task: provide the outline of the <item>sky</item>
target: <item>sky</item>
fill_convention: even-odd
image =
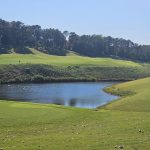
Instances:
[[[71,32],[75,32],[80,35],[85,34],[100,34],[104,36],[109,36],[121,38],[129,39],[139,44],[150,44],[150,0],[0,0],[0,18],[9,21],[21,21],[28,25],[34,25],[38,24],[43,28],[56,28],[62,31],[67,30]]]

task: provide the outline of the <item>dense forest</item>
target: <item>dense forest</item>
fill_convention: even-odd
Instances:
[[[28,49],[28,47],[35,48],[40,51],[50,54],[61,55],[65,55],[67,52],[67,50],[75,51],[81,55],[93,57],[110,57],[120,59],[126,59],[138,61],[142,61],[149,62],[150,60],[150,46],[146,45],[139,45],[129,40],[127,40],[120,38],[105,37],[101,35],[84,35],[80,36],[73,32],[64,31],[63,34],[60,30],[49,28],[51,29],[43,29],[38,25],[28,26],[30,25],[25,25],[21,22],[17,21],[17,22],[14,21],[10,22],[0,19],[0,54],[7,53],[17,52],[18,53],[31,53]]]

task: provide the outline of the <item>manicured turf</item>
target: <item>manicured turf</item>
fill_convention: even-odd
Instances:
[[[38,51],[34,49],[29,49],[31,50],[33,54],[4,54],[0,55],[0,64],[24,64],[28,63],[29,64],[42,64],[59,65],[63,66],[74,65],[95,65],[111,67],[140,67],[141,65],[137,63],[129,61],[119,60],[117,60],[109,58],[94,58],[86,57],[75,55],[75,53],[69,53],[68,56],[54,56],[45,54]]]
[[[120,95],[124,95],[123,96],[120,101],[116,102],[118,103],[113,103],[107,106],[106,108],[110,109],[125,110],[130,111],[145,112],[149,112],[150,110],[150,78],[146,78],[146,79],[137,80],[135,81],[129,82],[115,86],[113,86],[107,89],[108,93],[109,91],[112,92],[114,94]],[[131,96],[128,96],[129,95]]]
[[[54,150],[111,150],[118,149],[122,147],[126,150],[149,150],[150,148],[150,105],[149,95],[150,83],[150,78],[139,80],[131,82],[123,83],[107,90],[122,95],[126,95],[126,97],[112,103],[103,108],[90,110],[88,109],[82,109],[67,107],[52,105],[48,105],[17,102],[12,102],[0,101],[0,148],[8,150],[13,150],[11,149],[20,150],[33,150],[37,149]]]

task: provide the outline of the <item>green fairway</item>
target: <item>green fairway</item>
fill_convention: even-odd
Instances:
[[[71,65],[95,65],[111,67],[140,67],[141,65],[137,63],[131,61],[117,60],[109,58],[94,58],[86,57],[75,55],[75,53],[69,53],[68,56],[60,56],[48,55],[40,52],[34,49],[30,49],[33,54],[4,54],[0,55],[0,63],[1,65],[8,64],[41,64],[58,65],[64,66]]]
[[[150,78],[146,78],[146,79],[137,80],[135,81],[129,82],[115,86],[113,86],[107,89],[106,91],[110,92],[114,94],[121,95],[123,96],[119,102],[110,104],[109,105],[105,107],[109,109],[125,110],[130,111],[144,112],[149,112],[150,110]]]
[[[114,86],[108,89],[109,92],[112,92],[124,96],[119,100],[115,101],[108,105],[102,108],[98,109],[83,109],[51,105],[37,104],[17,102],[12,102],[0,101],[0,148],[5,150],[13,150],[11,149],[24,150],[46,149],[51,150],[110,150],[121,149],[122,146],[126,150],[150,150],[150,108],[149,92],[150,86],[150,78],[145,79],[129,82]]]

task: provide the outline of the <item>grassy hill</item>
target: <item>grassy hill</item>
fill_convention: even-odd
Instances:
[[[30,48],[30,54],[19,54],[15,53],[9,54],[4,54],[0,55],[0,83],[5,83],[28,82],[45,82],[68,81],[88,81],[111,80],[132,80],[136,79],[150,76],[150,65],[146,64],[142,64],[130,61],[120,60],[108,58],[95,58],[85,57],[81,56],[76,53],[69,51],[67,56],[59,56],[49,55]]]
[[[72,149],[75,150],[113,150],[117,149],[136,150],[150,150],[150,108],[149,92],[150,86],[150,78],[145,78],[147,79],[138,80],[117,85],[110,88],[109,87],[109,91],[124,96],[119,100],[115,101],[108,105],[102,108],[98,109],[82,109],[52,105],[37,104],[17,102],[12,102],[0,101],[0,148],[10,150],[14,149],[21,150],[29,149],[32,150],[38,149],[61,150],[63,149],[68,150]]]
[[[137,63],[131,61],[117,60],[109,58],[97,58],[85,57],[77,55],[77,53],[70,52],[69,51],[68,56],[62,56],[48,55],[34,49],[30,49],[32,53],[33,54],[18,54],[14,53],[10,54],[4,54],[0,55],[0,64],[15,64],[13,65],[20,64],[42,64],[57,65],[61,66],[76,65],[94,65],[112,67],[137,67],[141,66]]]
[[[125,110],[131,111],[144,112],[149,112],[150,110],[150,91],[149,93],[150,87],[150,78],[145,78],[147,79],[143,79],[135,81],[129,82],[108,88],[105,90],[114,94],[124,96],[116,103],[114,103],[110,104],[104,108],[112,109]]]

